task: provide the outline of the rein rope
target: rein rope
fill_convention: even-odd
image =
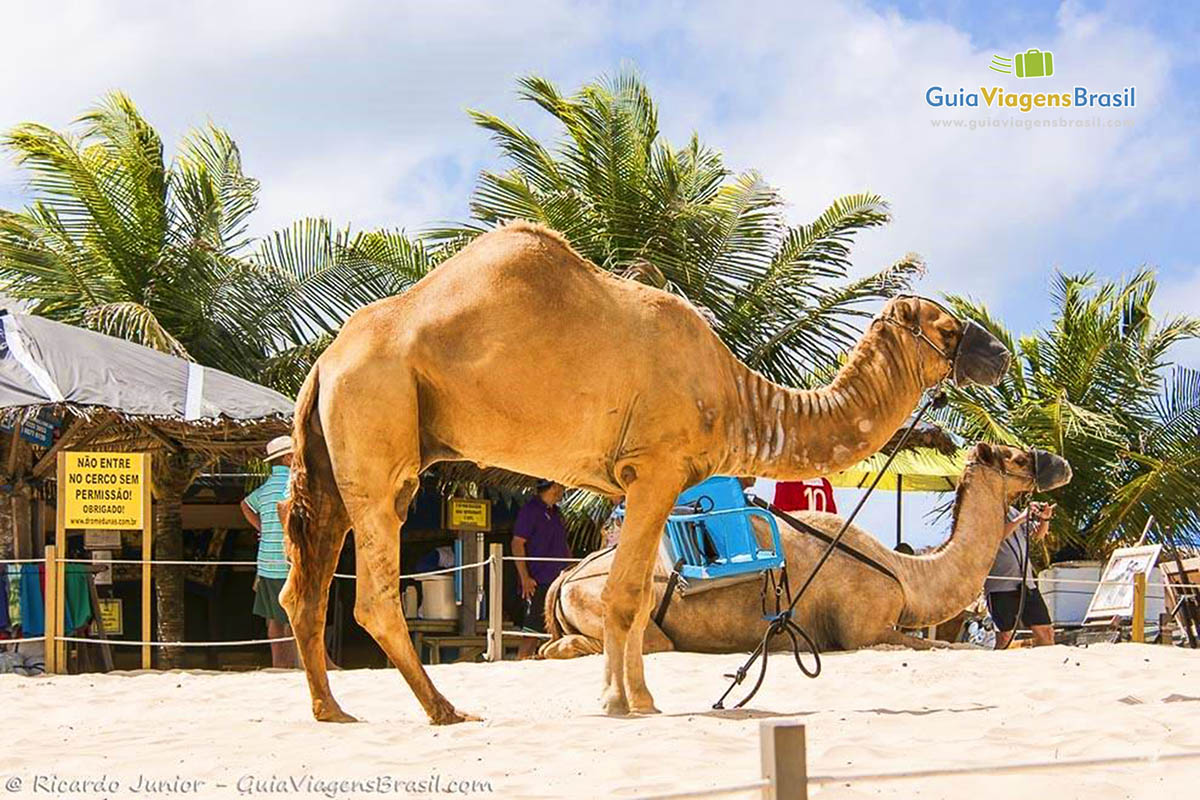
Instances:
[[[819,649],[813,640],[796,622],[793,617],[796,606],[839,544],[861,509],[925,415],[932,407],[941,408],[946,404],[946,396],[938,390],[929,394],[868,488],[838,532],[828,544],[807,578],[787,607],[769,618],[767,628],[759,644],[746,661],[735,673],[728,675],[732,682],[722,695],[713,705],[713,709],[723,709],[725,700],[745,679],[754,663],[761,658],[762,663],[754,686],[733,708],[741,708],[755,696],[765,679],[771,641],[774,637],[786,635],[790,641],[797,665],[806,676],[814,678],[820,674],[821,664]],[[801,660],[800,639],[806,643],[815,660],[811,669]]]

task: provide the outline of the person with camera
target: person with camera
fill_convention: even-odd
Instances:
[[[1014,508],[1009,508],[1005,538],[1001,544],[985,585],[989,610],[996,627],[996,649],[1005,649],[1009,644],[1019,623],[1031,628],[1034,646],[1054,645],[1054,631],[1048,609],[1035,583],[1029,551],[1030,542],[1043,540],[1048,531],[1056,506],[1052,504],[1032,502],[1023,513]]]

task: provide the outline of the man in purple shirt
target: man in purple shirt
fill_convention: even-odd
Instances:
[[[563,497],[565,487],[552,481],[540,480],[535,487],[536,494],[519,510],[513,529],[513,552],[516,557],[571,559],[561,513],[557,505]],[[540,633],[545,632],[544,605],[548,586],[569,564],[561,561],[521,561],[516,562],[519,590],[522,601],[518,621],[524,629]],[[541,641],[532,637],[522,637],[518,657],[529,658],[535,653]]]

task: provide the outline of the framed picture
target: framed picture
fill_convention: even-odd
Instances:
[[[1119,548],[1113,552],[1101,575],[1101,582],[1092,597],[1085,619],[1117,617],[1131,617],[1133,612],[1134,576],[1139,572],[1148,576],[1156,564],[1161,550],[1161,544]]]

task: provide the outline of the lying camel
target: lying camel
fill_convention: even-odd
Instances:
[[[907,296],[888,301],[828,388],[800,391],[773,384],[739,362],[687,300],[601,270],[580,257],[561,236],[540,226],[520,222],[483,234],[402,295],[378,301],[354,313],[315,364],[296,398],[291,498],[281,506],[292,569],[280,598],[293,627],[318,721],[352,721],[329,692],[322,643],[328,588],[347,530],[354,527],[357,562],[356,620],[373,636],[404,677],[434,724],[466,719],[434,688],[409,638],[399,594],[399,534],[423,470],[439,461],[462,460],[546,478],[611,497],[626,495],[628,516],[606,589],[604,710],[613,714],[655,711],[642,671],[642,636],[650,611],[652,566],[662,528],[679,492],[713,474],[752,474],[795,480],[843,469],[874,452],[901,426],[926,389],[953,375],[955,381],[995,384],[1007,370],[1008,352],[998,340],[931,301]]]
[[[891,576],[839,549],[831,556],[797,606],[797,621],[820,648],[849,650],[880,644],[896,644],[927,650],[932,643],[903,633],[896,628],[924,628],[952,618],[978,597],[1004,535],[1007,507],[1016,494],[1033,490],[1047,491],[1070,482],[1072,470],[1063,458],[1041,451],[1030,452],[1000,445],[979,444],[972,450],[957,490],[951,538],[930,555],[908,556],[892,551],[857,526],[851,526],[841,541],[890,572]],[[753,650],[765,631],[760,595],[762,580],[756,579],[673,598],[659,628],[651,619],[644,641],[645,652],[672,650],[727,653]],[[604,613],[599,579],[612,568],[612,550],[604,550],[559,576],[546,594],[546,619],[554,638],[542,646],[539,653],[546,658],[568,658],[600,652]],[[776,512],[792,586],[800,586],[826,547],[825,541],[789,526],[783,512]],[[817,512],[796,512],[791,516],[829,536],[835,536],[844,522],[840,516]],[[666,572],[660,561],[656,577],[656,604],[664,592]],[[763,544],[770,540],[765,522],[753,520]]]

